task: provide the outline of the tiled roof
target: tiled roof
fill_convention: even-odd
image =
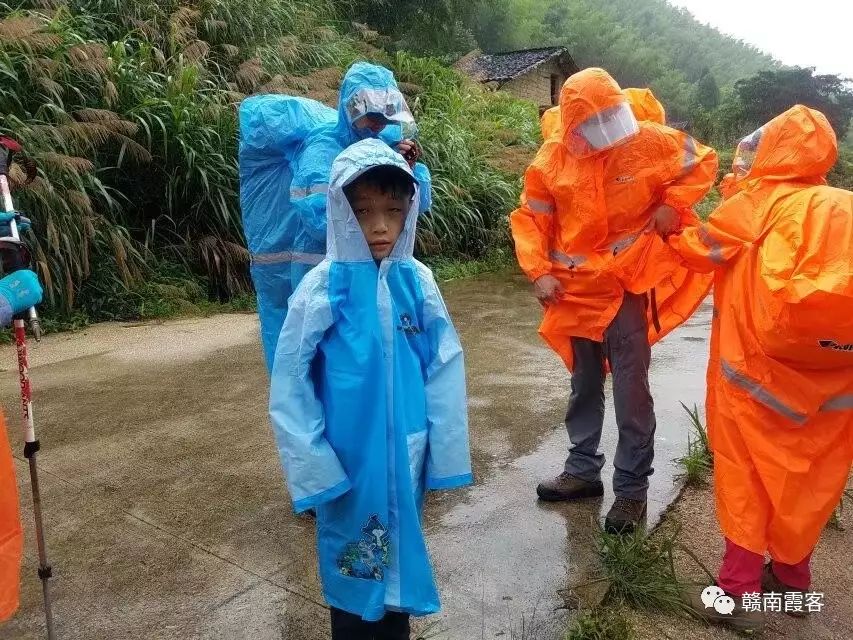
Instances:
[[[503,82],[516,78],[553,59],[564,55],[568,56],[568,50],[564,47],[549,47],[490,54],[482,54],[476,51],[466,56],[457,63],[458,68],[481,82],[488,82],[492,81]]]

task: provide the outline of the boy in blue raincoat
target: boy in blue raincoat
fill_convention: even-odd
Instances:
[[[270,414],[295,511],[316,510],[319,569],[325,597],[331,608],[332,638],[409,638],[409,616],[438,612],[439,599],[419,519],[426,489],[452,489],[472,483],[468,436],[464,365],[461,346],[430,270],[412,258],[418,211],[418,184],[408,163],[383,142],[371,138],[348,147],[333,163],[328,194],[327,257],[306,276],[290,300],[290,306],[277,348],[271,384]]]

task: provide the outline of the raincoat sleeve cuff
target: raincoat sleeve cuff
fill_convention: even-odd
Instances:
[[[295,513],[301,513],[318,506],[332,501],[348,492],[352,487],[350,480],[346,478],[332,487],[316,494],[294,501],[293,505]]]
[[[537,269],[530,270],[526,272],[528,277],[531,282],[535,282],[539,278],[543,276],[551,273],[552,269],[551,269],[550,265],[546,268],[542,267]]]
[[[448,490],[460,488],[473,484],[473,473],[467,473],[445,478],[436,478],[428,477],[426,483],[427,490]]]
[[[431,210],[432,204],[432,186],[431,175],[429,169],[421,163],[416,163],[413,172],[419,186],[419,213],[424,213]]]

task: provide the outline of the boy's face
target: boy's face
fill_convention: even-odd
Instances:
[[[374,186],[367,184],[355,186],[350,200],[350,204],[367,241],[372,257],[376,260],[381,260],[389,256],[404,227],[409,207],[409,200],[404,197],[396,197],[389,193],[384,193]]]

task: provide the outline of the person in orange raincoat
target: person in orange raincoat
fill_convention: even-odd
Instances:
[[[732,174],[725,180],[725,200],[704,224],[671,237],[669,241],[692,269],[714,273],[714,315],[707,383],[707,415],[709,439],[713,453],[717,513],[727,543],[717,586],[734,599],[762,591],[796,592],[800,605],[810,584],[809,560],[823,527],[838,504],[853,463],[853,192],[826,186],[825,176],[837,159],[837,141],[829,123],[822,113],[798,104],[741,141],[735,155]],[[741,605],[731,617],[715,617],[739,629],[759,629],[763,624],[763,614]],[[715,615],[692,594],[697,613]],[[773,562],[763,565],[767,552]]]
[[[604,416],[604,382],[607,362],[614,377],[614,402],[620,437],[614,461],[614,491],[617,498],[604,523],[609,530],[628,531],[644,517],[649,476],[652,472],[655,419],[648,381],[650,345],[690,317],[709,290],[711,277],[685,269],[675,252],[651,229],[673,230],[678,226],[699,223],[691,208],[711,189],[717,169],[716,153],[683,133],[653,122],[637,122],[627,99],[616,82],[602,69],[590,68],[571,76],[562,87],[560,102],[560,135],[549,136],[526,173],[520,207],[510,215],[518,262],[533,283],[535,293],[546,309],[539,332],[572,372],[572,389],[566,423],[571,445],[563,473],[538,485],[537,492],[542,500],[569,500],[603,495],[600,473],[605,459],[598,451]]]
[[[646,88],[626,88],[621,91],[628,100],[632,111],[638,121],[645,121],[656,122],[662,125],[666,123],[666,118],[664,106],[659,102],[650,89]],[[545,111],[541,116],[540,123],[543,139],[546,140],[555,135],[559,136],[561,131],[560,118],[560,106],[555,106]]]

